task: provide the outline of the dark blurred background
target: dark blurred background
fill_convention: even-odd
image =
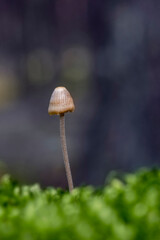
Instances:
[[[74,99],[76,107],[76,112],[66,114],[66,131],[73,178],[76,185],[87,184],[99,185],[104,183],[107,175],[111,170],[120,171],[133,171],[140,167],[159,165],[160,161],[160,32],[160,0],[112,0],[108,1],[102,0],[13,0],[0,0],[0,173],[7,172],[23,183],[30,183],[39,182],[43,186],[52,185],[56,186],[67,187],[59,136],[59,116],[50,117],[47,111],[50,97],[54,88],[58,86],[65,86],[71,93]]]

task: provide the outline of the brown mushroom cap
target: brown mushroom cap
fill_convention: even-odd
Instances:
[[[67,89],[64,87],[57,87],[53,92],[51,96],[51,97],[48,110],[49,115],[53,115],[55,114],[59,115],[68,112],[72,112],[76,109],[75,108],[72,97],[71,96]]]

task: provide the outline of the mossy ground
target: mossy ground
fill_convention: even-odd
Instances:
[[[38,184],[30,186],[21,186],[14,181],[6,174],[1,180],[0,187],[0,240],[9,240],[13,239],[20,240],[98,240],[160,240],[160,170],[156,169],[142,169],[133,174],[125,174],[122,180],[115,178],[111,179],[109,183],[100,189],[96,189],[90,186],[75,188],[71,193],[59,189],[49,188],[42,190]]]

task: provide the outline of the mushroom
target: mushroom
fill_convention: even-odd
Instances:
[[[69,112],[73,112],[75,109],[74,103],[72,98],[70,94],[66,88],[64,87],[57,87],[53,92],[51,96],[51,97],[48,110],[49,115],[53,115],[55,114],[60,116],[60,134],[61,144],[63,155],[65,168],[68,182],[69,190],[71,192],[73,188],[73,183],[70,166],[69,162],[69,158],[68,156],[66,140],[65,129],[65,118],[64,113]]]

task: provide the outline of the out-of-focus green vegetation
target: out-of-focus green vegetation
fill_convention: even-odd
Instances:
[[[123,240],[160,240],[160,170],[156,169],[150,170],[144,169],[132,174],[126,174],[121,181],[115,178],[111,179],[109,184],[100,189],[95,189],[90,186],[82,187],[74,189],[70,195],[67,191],[59,189],[49,188],[42,190],[38,184],[30,186],[21,186],[16,182],[12,180],[7,174],[1,179],[0,190],[0,239],[11,240],[9,239],[24,240],[46,240],[50,239],[63,240]]]

